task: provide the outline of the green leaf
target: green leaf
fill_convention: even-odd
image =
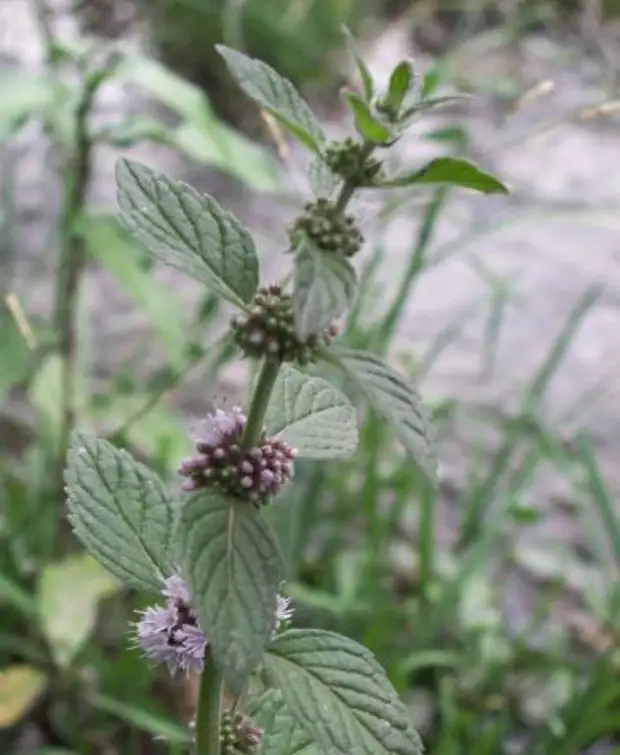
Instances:
[[[183,309],[180,300],[170,288],[160,283],[149,273],[144,271],[141,265],[140,251],[133,240],[115,218],[98,217],[91,215],[84,215],[79,222],[79,228],[85,238],[88,251],[100,264],[114,276],[118,284],[134,301],[148,317],[164,345],[170,364],[177,369],[184,365],[185,334],[183,323]]]
[[[391,129],[380,121],[371,113],[370,108],[364,100],[356,93],[349,90],[344,90],[343,95],[353,116],[356,129],[362,138],[368,141],[379,144],[387,144],[393,137]]]
[[[435,184],[440,183],[458,186],[489,194],[494,193],[508,193],[508,188],[496,178],[480,169],[472,163],[464,159],[448,157],[442,157],[433,160],[422,168],[414,171],[408,171],[384,181],[376,182],[376,186],[393,188],[421,184]]]
[[[45,566],[40,576],[38,592],[38,601],[41,629],[50,648],[55,662],[59,667],[67,667],[90,635],[95,625],[99,601],[112,594],[118,589],[119,585],[101,565],[86,553],[70,556],[57,563],[50,563]]]
[[[214,166],[230,174],[254,190],[284,195],[288,191],[277,169],[277,163],[269,152],[246,139],[225,124],[219,123],[216,135],[213,128],[207,129],[197,123],[188,122],[180,125],[169,133],[167,142],[198,162]]]
[[[416,77],[414,68],[412,62],[404,60],[400,62],[391,73],[388,85],[388,90],[381,104],[389,110],[397,115],[406,98],[416,87]]]
[[[156,258],[205,284],[224,299],[240,307],[249,302],[257,288],[259,275],[257,254],[251,235],[233,215],[223,210],[215,200],[207,195],[201,195],[183,182],[174,182],[163,174],[132,161],[122,159],[117,162],[116,177],[118,188],[118,200],[123,220],[134,234]]]
[[[265,658],[266,675],[271,683],[281,690],[287,708],[324,751],[331,753],[375,755],[422,755],[422,743],[411,726],[407,712],[372,653],[354,641],[331,632],[311,629],[307,630],[290,630],[277,637]]]
[[[2,401],[8,392],[17,384],[24,380],[28,375],[33,363],[33,353],[18,330],[15,322],[2,302],[0,302],[0,343],[2,347],[2,368],[0,372],[0,401]]]
[[[300,457],[329,459],[347,456],[355,450],[358,440],[355,408],[346,397],[325,380],[307,375],[288,365],[283,365],[280,370],[265,417],[265,425],[270,434],[280,437],[296,449]]]
[[[26,119],[43,113],[54,104],[56,93],[56,86],[52,78],[44,74],[40,75],[29,72],[24,69],[8,68],[0,72],[0,91],[2,95],[0,99],[0,130],[6,134],[6,127],[19,123]]]
[[[315,152],[319,151],[320,146],[325,140],[325,135],[309,107],[292,83],[278,74],[275,70],[265,63],[247,56],[223,45],[216,45],[216,49],[224,60],[231,74],[245,94],[285,126],[301,142]]]
[[[276,162],[267,150],[220,121],[210,105],[203,90],[149,57],[136,54],[126,56],[117,71],[115,79],[138,86],[182,117],[184,121],[175,129],[167,129],[166,142],[175,146],[197,161],[216,166],[234,176],[252,188],[262,191],[283,191],[282,182],[278,175]]]
[[[316,744],[309,733],[301,726],[287,708],[281,693],[277,690],[269,690],[250,711],[251,719],[264,731],[261,752],[271,755],[326,755],[325,751]]]
[[[374,410],[384,421],[390,425],[411,457],[425,474],[431,483],[435,484],[436,474],[436,463],[432,430],[427,412],[418,393],[397,373],[379,357],[367,352],[352,349],[333,347],[327,353],[336,358],[335,362],[364,396]]]
[[[271,529],[256,508],[247,502],[210,492],[201,492],[189,495],[183,507],[177,541],[178,560],[192,593],[194,602],[216,663],[222,671],[227,688],[235,696],[242,692],[252,672],[259,664],[274,627],[277,591],[283,578],[282,561]]]
[[[342,30],[347,42],[348,48],[354,59],[361,79],[365,98],[367,102],[372,101],[374,94],[374,83],[369,70],[363,58],[358,45],[350,31],[347,27],[343,25]]]
[[[38,411],[43,422],[47,440],[52,445],[58,443],[62,431],[63,415],[62,405],[63,395],[63,361],[59,353],[51,353],[42,362],[29,387],[28,396],[31,403]],[[76,370],[73,389],[72,402],[74,410],[79,417],[88,405],[89,397],[85,377],[80,371]]]
[[[125,700],[121,701],[101,694],[92,694],[88,699],[89,704],[99,710],[119,718],[138,730],[143,731],[155,737],[163,738],[172,743],[184,744],[189,742],[190,735],[188,730],[171,719],[165,718],[161,715],[130,704]]]
[[[173,564],[172,544],[177,516],[177,505],[169,495],[162,481],[146,466],[134,460],[128,452],[116,448],[109,442],[75,431],[72,436],[65,475],[70,519],[76,535],[91,553],[105,568],[122,581],[145,590],[159,592]]]
[[[27,665],[14,665],[0,670],[0,729],[11,726],[19,721],[34,704],[47,685],[47,678],[39,671]]]
[[[450,105],[474,99],[473,95],[459,94],[457,95],[450,95],[424,99],[416,103],[408,109],[403,115],[403,120],[409,119],[415,115],[424,111],[438,108],[446,105]]]
[[[330,325],[354,303],[357,291],[357,282],[355,270],[347,259],[336,254],[321,251],[305,243],[297,252],[294,263],[294,280],[293,303],[296,330],[300,338],[304,339],[319,332]]]

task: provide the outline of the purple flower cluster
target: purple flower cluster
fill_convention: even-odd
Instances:
[[[137,642],[148,659],[165,664],[172,676],[178,672],[199,674],[204,667],[205,653],[208,641],[197,616],[192,607],[190,593],[182,578],[176,574],[167,579],[162,594],[166,599],[165,606],[157,605],[145,609],[140,619],[135,625]],[[289,598],[278,595],[272,635],[276,633],[282,624],[286,624],[291,618],[293,613]]]
[[[137,640],[146,657],[158,663],[164,663],[172,675],[179,672],[192,673],[200,673],[203,668],[207,641],[198,619],[192,608],[188,589],[180,576],[174,575],[167,579],[162,594],[167,598],[165,606],[157,605],[146,609],[136,627]]]
[[[257,505],[268,503],[293,476],[293,462],[297,452],[281,439],[267,437],[263,434],[258,444],[246,449],[242,448],[242,438],[247,419],[241,408],[235,407],[228,413],[221,410],[209,415],[199,426],[195,439],[197,455],[182,462],[178,473],[187,478],[183,485],[183,490],[190,491],[216,486],[228,493],[248,500]]]

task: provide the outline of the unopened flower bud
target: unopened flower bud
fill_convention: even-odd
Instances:
[[[326,164],[333,173],[358,186],[366,186],[371,183],[381,170],[381,162],[366,154],[362,143],[349,137],[340,142],[333,142],[326,147],[323,157]]]
[[[305,239],[309,239],[322,251],[350,257],[356,254],[361,248],[364,239],[352,215],[343,215],[338,209],[335,204],[324,198],[320,198],[314,203],[306,204],[302,215],[297,218],[288,232],[290,243],[293,248],[299,247]]]
[[[291,361],[304,365],[317,360],[320,348],[328,346],[338,332],[338,327],[334,324],[318,334],[312,335],[305,339],[300,339],[295,330],[292,300],[290,295],[284,293],[279,286],[274,285],[258,289],[248,314],[242,317],[236,316],[230,321],[235,341],[246,356],[258,359],[266,355],[275,356],[281,361]]]

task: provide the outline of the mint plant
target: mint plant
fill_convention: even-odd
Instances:
[[[199,700],[191,738],[196,755],[264,752],[273,755],[290,755],[297,752],[417,755],[423,748],[403,705],[374,656],[358,643],[332,632],[289,627],[293,609],[283,593],[285,576],[276,539],[262,512],[293,478],[296,457],[331,460],[354,453],[357,442],[356,407],[328,381],[303,370],[310,364],[325,363],[339,369],[371,408],[391,427],[430,484],[434,483],[435,463],[429,419],[416,390],[377,355],[333,344],[339,320],[356,300],[357,280],[352,260],[364,241],[356,219],[346,208],[356,191],[430,182],[452,183],[486,192],[505,192],[503,184],[465,160],[444,158],[391,177],[383,166],[384,151],[396,143],[414,117],[442,101],[427,102],[409,61],[397,65],[386,92],[378,92],[359,54],[354,50],[364,90],[345,92],[357,134],[333,144],[291,83],[265,64],[226,47],[217,48],[244,92],[312,153],[316,195],[288,230],[293,271],[282,283],[261,282],[258,254],[251,234],[213,199],[136,162],[121,159],[117,166],[118,199],[123,222],[155,258],[194,277],[237,310],[230,323],[235,343],[242,355],[262,363],[246,407],[216,410],[199,425],[194,436],[195,454],[178,465],[181,482],[174,493],[147,467],[107,441],[74,431],[65,475],[70,519],[77,537],[109,571],[124,582],[162,599],[143,613],[135,627],[136,642],[148,660],[165,664],[170,672],[201,674]]]

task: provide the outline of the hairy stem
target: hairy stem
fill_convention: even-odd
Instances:
[[[280,368],[280,361],[271,357],[265,357],[252,398],[246,426],[242,441],[245,448],[249,448],[259,441],[263,428],[264,420],[273,388]]]
[[[220,735],[221,705],[223,684],[221,675],[214,662],[207,653],[204,669],[201,677],[195,727],[196,740],[195,755],[220,755]]]

